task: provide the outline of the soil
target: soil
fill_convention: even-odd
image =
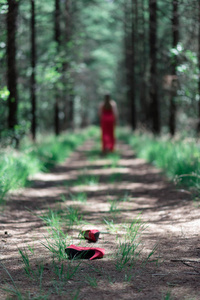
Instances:
[[[199,209],[192,200],[191,194],[187,191],[179,188],[167,180],[160,170],[140,159],[136,158],[129,146],[119,142],[117,151],[121,154],[117,165],[106,156],[100,156],[95,149],[95,143],[91,140],[80,147],[62,164],[58,165],[49,173],[38,174],[31,179],[29,187],[12,194],[0,214],[0,287],[10,291],[0,290],[0,299],[21,299],[21,295],[26,299],[127,299],[160,299],[176,299],[195,300],[200,299],[200,232]],[[66,246],[72,244],[89,247],[99,247],[105,249],[105,256],[101,259],[94,260],[58,261],[45,246],[49,235],[47,227],[40,217],[50,210],[67,211],[69,207],[75,207],[82,218],[82,223],[70,227],[64,226],[63,231],[68,234]],[[128,225],[139,217],[145,224],[138,244],[139,255],[119,269],[120,257],[117,253],[123,238],[129,239],[124,233]],[[100,229],[100,238],[96,244],[91,244],[80,238],[79,231],[88,229]],[[39,275],[28,276],[24,269],[24,263],[18,249],[28,252],[32,273]],[[84,180],[88,175],[97,176],[98,182],[79,184],[74,184],[81,175]],[[75,201],[81,191],[87,194],[87,202]],[[44,270],[39,273],[40,265]]]

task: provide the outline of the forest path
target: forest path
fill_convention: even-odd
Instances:
[[[136,158],[129,146],[119,142],[117,153],[110,156],[101,157],[94,141],[88,141],[74,152],[64,163],[57,166],[49,173],[37,174],[32,181],[32,186],[12,195],[7,203],[5,210],[0,213],[0,257],[1,261],[11,275],[18,289],[30,292],[24,299],[43,299],[44,295],[49,299],[165,299],[200,299],[200,242],[199,233],[200,229],[199,214],[199,209],[191,202],[189,193],[183,190],[179,190],[163,176],[160,170],[140,159]],[[80,240],[79,231],[91,228],[96,228],[103,232],[97,244],[92,246],[104,248],[106,253],[104,259],[87,262],[83,261],[77,273],[71,278],[61,279],[56,272],[61,269],[60,264],[57,270],[51,260],[51,254],[42,243],[46,243],[47,232],[44,223],[37,217],[47,213],[49,209],[65,212],[70,207],[75,207],[83,219],[69,229],[63,228],[69,235],[68,245],[72,243],[77,245],[88,246],[86,241]],[[142,236],[143,248],[137,262],[133,265],[129,262],[120,270],[116,267],[120,261],[116,253],[125,234],[124,231],[140,213],[141,220],[146,223]],[[38,292],[39,285],[36,280],[25,275],[24,268],[18,249],[29,249],[33,252],[27,250],[33,270],[37,271],[39,263],[43,263],[42,283]],[[8,283],[13,284],[5,270],[1,267],[0,286],[6,288]],[[150,259],[157,262],[141,264],[156,245],[156,250]],[[5,292],[0,293],[0,298],[5,299]],[[69,268],[66,260],[64,267]]]

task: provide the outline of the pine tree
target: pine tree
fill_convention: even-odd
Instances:
[[[36,51],[35,32],[35,0],[31,0],[31,66],[32,70],[31,77],[31,95],[32,113],[32,118],[31,127],[32,137],[34,141],[36,138],[36,81],[35,77],[36,67]]]
[[[160,132],[160,121],[159,108],[158,95],[157,74],[157,0],[149,0],[149,16],[150,14],[149,21],[149,35],[150,57],[150,107],[150,111],[152,122],[152,129],[155,134],[159,134]]]
[[[18,5],[18,1],[16,0],[8,0],[7,24],[7,84],[9,92],[8,103],[9,112],[8,115],[8,128],[14,131],[17,124],[18,123],[17,118],[18,99],[17,90],[17,80],[16,57],[16,37],[17,25]]]
[[[171,69],[172,67],[172,88],[170,99],[170,109],[169,124],[169,128],[170,134],[173,136],[175,134],[176,126],[176,106],[175,97],[176,91],[172,89],[174,88],[175,88],[176,78],[177,59],[177,55],[174,55],[172,59],[172,64]],[[173,0],[172,20],[172,33],[173,43],[172,45],[173,49],[176,49],[178,45],[179,35],[179,29],[178,10],[178,0]]]

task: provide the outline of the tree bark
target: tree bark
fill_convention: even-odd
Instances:
[[[73,120],[73,111],[70,115],[70,110],[71,104],[69,86],[69,80],[70,82],[69,76],[67,76],[68,71],[69,73],[70,66],[68,57],[69,53],[69,44],[71,36],[71,31],[70,26],[71,28],[70,15],[70,4],[71,4],[70,0],[65,0],[64,15],[65,30],[64,33],[64,48],[65,56],[62,68],[63,77],[62,75],[63,80],[64,90],[64,112],[65,112],[64,116],[63,129],[67,129],[71,127],[71,123]]]
[[[142,114],[141,119],[142,123],[146,126],[147,126],[148,120],[148,114],[149,116],[147,101],[147,87],[145,78],[146,76],[147,67],[147,63],[146,62],[148,61],[147,57],[146,40],[145,15],[145,11],[144,0],[141,0],[141,29],[139,38],[140,46],[142,48],[139,49],[141,54],[140,55],[140,76],[141,80],[140,91],[140,105]]]
[[[7,24],[7,82],[9,93],[10,93],[8,99],[8,110],[9,108],[8,117],[8,128],[14,131],[14,129],[18,122],[17,117],[18,100],[17,89],[17,80],[16,57],[16,38],[17,24],[18,5],[18,1],[16,0],[8,0]]]
[[[32,113],[32,119],[31,128],[32,138],[35,142],[36,138],[36,82],[35,78],[36,66],[36,50],[35,31],[35,0],[31,0],[31,65],[32,69],[31,78],[31,95]]]
[[[198,80],[198,98],[199,96],[198,101],[198,120],[197,129],[197,133],[200,133],[200,1],[198,0],[198,71],[199,75]]]
[[[149,0],[149,33],[150,55],[150,92],[149,90],[150,96],[150,111],[152,122],[152,129],[155,134],[159,134],[160,132],[160,119],[159,106],[157,90],[158,90],[157,79],[157,0]]]
[[[137,123],[136,120],[136,114],[135,95],[135,13],[134,15],[135,11],[134,9],[135,1],[133,0],[131,2],[131,57],[132,55],[131,59],[130,68],[131,66],[130,75],[130,79],[131,89],[130,93],[131,99],[131,125],[133,130],[137,129],[136,128]]]
[[[173,0],[172,20],[172,32],[173,42],[172,44],[173,48],[177,48],[178,43],[179,39],[179,28],[178,9],[178,0]],[[170,105],[169,128],[170,134],[173,136],[175,134],[176,126],[176,104],[175,99],[176,91],[173,91],[173,87],[172,85],[172,90],[170,98]],[[177,55],[174,55],[173,59],[172,57],[172,68],[171,66],[173,76],[176,76],[177,60]],[[173,80],[172,83],[173,85]]]
[[[60,47],[60,38],[61,34],[60,29],[60,0],[55,0],[55,40],[57,47],[57,52],[59,55]],[[55,117],[54,121],[55,125],[55,134],[58,135],[60,134],[59,117],[59,91],[57,85],[55,88],[56,92],[55,93],[55,100],[54,111]],[[59,71],[58,68],[57,71]]]
[[[73,15],[73,9],[76,8],[73,4],[74,1],[68,0],[66,0],[66,42],[67,46],[66,48],[68,52],[69,50],[68,43],[70,42],[72,37]],[[69,83],[68,87],[67,92],[68,110],[69,109],[68,113],[68,117],[69,121],[68,123],[70,128],[73,128],[74,126],[74,108],[73,89],[73,83],[71,77],[68,81]],[[66,66],[68,72],[70,72],[70,63],[68,62]],[[69,53],[66,54],[69,55]]]
[[[130,19],[129,12],[129,8],[127,5],[127,1],[125,0],[124,3],[124,49],[125,67],[125,71],[126,79],[125,77],[126,82],[127,92],[127,107],[129,107],[131,103],[131,67],[130,69],[131,61],[131,53],[130,36],[129,23]],[[129,109],[126,111],[125,112],[126,114],[129,113]],[[130,125],[131,123],[131,115],[130,117]]]

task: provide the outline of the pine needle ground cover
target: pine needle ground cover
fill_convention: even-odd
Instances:
[[[136,158],[131,147],[119,141],[116,152],[107,156],[101,156],[99,141],[95,138],[78,147],[65,161],[57,165],[49,172],[36,174],[32,180],[32,186],[22,190],[20,194],[10,194],[5,210],[0,216],[1,225],[0,230],[1,241],[0,248],[1,262],[0,295],[2,299],[117,299],[177,299],[199,299],[199,262],[198,249],[199,245],[197,234],[200,229],[199,220],[199,209],[192,206],[187,193],[177,190],[173,184],[167,181],[160,171],[140,158]],[[97,247],[105,249],[105,256],[101,259],[91,261],[85,260],[69,260],[65,252],[65,248],[72,244],[83,247]],[[90,229],[97,229],[101,232],[98,242],[93,245],[84,239],[81,232]]]

